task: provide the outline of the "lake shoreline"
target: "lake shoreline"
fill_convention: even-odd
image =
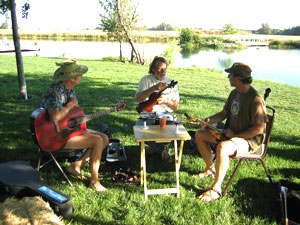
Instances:
[[[106,33],[100,30],[67,30],[63,31],[59,30],[25,30],[19,29],[20,40],[42,40],[65,41],[108,41]],[[133,38],[143,43],[144,42],[148,43],[152,41],[155,43],[159,42],[164,43],[168,42],[168,41],[177,39],[180,35],[180,31],[152,31],[148,30],[144,31],[138,31],[140,30],[134,32]],[[213,36],[221,36],[225,38],[239,41],[242,40],[252,40],[250,39],[267,40],[276,39],[285,41],[292,40],[290,41],[300,40],[300,36],[278,35],[269,35],[253,34],[245,33],[247,34],[223,35],[217,34],[213,34]],[[6,37],[10,40],[12,40],[12,29],[0,29],[0,39]],[[204,36],[212,36],[208,35],[202,34]],[[145,39],[142,41],[140,40]]]

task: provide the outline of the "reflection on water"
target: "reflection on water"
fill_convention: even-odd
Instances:
[[[230,57],[228,58],[218,58],[218,62],[220,66],[224,69],[231,67],[231,66],[234,62]]]
[[[205,50],[194,49],[188,52],[183,50],[183,51],[176,54],[173,66],[186,68],[195,66],[202,68],[214,69],[222,71],[226,68],[230,67],[233,62],[243,62],[248,64],[253,70],[252,74],[254,78],[269,80],[300,86],[300,50],[271,50],[266,47],[257,48],[255,47],[251,47],[240,51],[227,51]],[[109,56],[119,56],[120,48],[119,43],[101,42],[66,42],[44,41],[39,41],[38,44],[41,50],[38,54],[41,57],[57,57],[76,58],[99,59]],[[153,43],[151,44],[138,44],[137,46],[142,56],[149,60],[153,58],[154,56],[162,54],[168,45],[166,44]],[[130,59],[131,49],[129,44],[123,44],[122,46],[123,56]],[[34,43],[33,41],[21,41],[21,47]],[[37,52],[24,52],[22,55],[34,56]]]
[[[175,61],[174,66],[187,67],[192,67],[194,66],[202,68],[214,69],[222,71],[230,66],[234,62],[243,62],[248,64],[252,69],[252,74],[254,78],[268,80],[285,83],[297,86],[300,86],[300,50],[272,50],[266,47],[257,48],[255,47],[250,47],[244,50],[228,53],[223,51],[207,50],[200,51],[198,54],[192,55],[186,59],[177,54]]]

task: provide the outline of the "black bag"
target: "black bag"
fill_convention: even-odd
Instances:
[[[99,126],[99,127],[98,131],[107,135],[110,141],[111,138],[112,140],[112,136],[111,133],[109,129],[109,126],[107,124],[103,123],[102,122]]]
[[[109,140],[113,139],[112,138],[112,135],[109,129],[109,126],[107,124],[103,123],[102,122],[99,126],[98,131],[107,135]],[[101,161],[105,161],[106,160],[107,152],[107,146],[104,150],[103,148],[102,154]]]
[[[283,219],[285,224],[300,224],[300,194],[300,184],[294,183],[287,180],[280,180],[279,183],[279,187],[280,191],[279,198],[281,206],[281,210],[282,218]]]
[[[31,167],[30,163],[25,161],[12,161],[0,164],[0,189],[5,191],[8,196],[13,196],[17,198],[37,196],[41,196],[44,200],[48,202],[56,214],[66,217],[71,215],[73,211],[72,206],[71,198],[63,193],[43,183],[40,178],[40,173]]]

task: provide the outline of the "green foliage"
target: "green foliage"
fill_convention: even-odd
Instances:
[[[300,35],[300,26],[295,26],[297,27],[287,28],[289,29],[284,29],[284,30],[279,32],[278,34],[283,35]]]
[[[1,0],[0,9],[0,14],[4,15],[6,12],[11,10],[11,1],[9,0]],[[22,12],[22,17],[27,19],[28,14],[30,7],[29,0],[27,0],[21,8]],[[5,29],[4,27],[3,29]]]
[[[168,43],[168,47],[165,50],[163,54],[163,55],[167,60],[170,65],[173,64],[175,59],[174,58],[176,54],[180,49],[180,47],[178,45],[178,41],[176,40],[173,41]]]
[[[111,164],[101,163],[99,177],[102,184],[108,188],[107,192],[99,194],[87,187],[86,182],[70,177],[74,186],[70,187],[63,178],[53,164],[49,164],[40,171],[44,183],[64,193],[72,198],[73,214],[68,218],[64,218],[65,224],[79,225],[84,224],[189,224],[226,224],[237,225],[242,224],[249,225],[256,224],[273,225],[281,223],[278,199],[278,183],[270,184],[265,181],[266,176],[263,168],[259,162],[250,162],[251,169],[243,162],[235,178],[227,195],[211,203],[203,203],[195,197],[209,188],[213,182],[213,178],[201,179],[194,179],[191,175],[205,170],[205,163],[196,150],[190,147],[189,142],[185,142],[180,170],[180,198],[173,194],[149,196],[147,202],[144,198],[143,186],[113,182],[111,178],[115,173]],[[80,60],[81,64],[88,66],[89,70],[83,77],[79,86],[75,87],[80,105],[87,114],[110,108],[122,99],[128,103],[126,110],[110,114],[88,122],[87,126],[92,129],[97,130],[100,123],[108,123],[114,139],[119,137],[125,148],[128,159],[127,164],[135,174],[140,175],[140,151],[139,146],[134,137],[133,131],[138,115],[135,109],[136,103],[134,97],[140,78],[147,74],[148,68],[142,65],[96,60]],[[0,104],[0,138],[1,142],[0,157],[0,163],[18,160],[29,161],[35,169],[37,162],[37,147],[32,139],[29,127],[29,117],[34,110],[40,106],[41,94],[53,80],[53,73],[58,67],[54,64],[62,59],[55,58],[23,57],[29,100],[25,101],[19,99],[15,56],[0,55],[0,87],[1,91]],[[274,181],[282,179],[287,179],[294,182],[300,183],[299,168],[300,140],[299,142],[300,124],[299,110],[300,88],[279,83],[254,79],[253,85],[261,94],[269,86],[272,90],[266,103],[275,107],[277,113],[265,162]],[[175,114],[180,115],[187,113],[196,118],[203,118],[221,110],[232,88],[223,74],[196,68],[187,69],[170,67],[166,74],[178,82],[180,93],[180,107]],[[162,163],[159,156],[154,155],[147,157],[147,189],[176,187],[175,165]],[[231,161],[225,183],[229,178],[228,174],[233,172],[236,162]],[[82,169],[83,174],[89,178],[89,165],[85,164]],[[184,124],[188,130],[197,130],[199,126]],[[171,155],[174,156],[174,148],[171,144]],[[63,166],[70,165],[66,161]]]
[[[233,42],[227,39],[225,39],[221,36],[203,36],[195,32],[194,32],[188,28],[183,28],[180,33],[179,44],[182,48],[182,52],[185,52],[189,54],[194,51],[198,51],[194,49],[200,49],[207,48],[218,49],[222,49],[226,48],[235,49],[240,49],[244,47],[241,44]],[[228,45],[229,41],[231,43]]]
[[[163,22],[164,23],[162,23],[159,25],[155,27],[150,28],[149,30],[153,30],[164,31],[170,31],[174,30],[170,24],[167,24]]]
[[[100,60],[103,61],[107,61],[116,62],[120,62],[120,57],[107,56],[109,57],[104,57]],[[126,57],[122,57],[122,61],[129,62],[129,59]]]
[[[269,44],[269,48],[280,49],[300,49],[300,40],[287,40],[289,41],[283,40],[270,40]]]
[[[185,28],[181,30],[180,33],[179,44],[181,45],[191,42],[193,39],[193,35],[192,31],[189,28]]]
[[[7,23],[3,23],[0,27],[0,29],[8,29],[8,24]]]
[[[0,9],[0,14],[4,15],[7,11],[10,11],[10,0],[1,0]]]
[[[115,2],[115,0],[100,0],[99,2],[104,11],[99,15],[101,19],[101,23],[100,26],[103,31],[107,32],[108,38],[110,39],[119,41],[121,43],[125,40],[127,40],[124,30],[121,25],[118,21],[119,20],[117,12],[117,6]]]
[[[234,28],[232,24],[225,24],[222,29],[222,33],[226,35],[235,34],[239,32],[239,30]]]
[[[272,30],[268,23],[263,23],[261,28],[257,30],[259,31],[257,31],[258,33],[259,34],[271,34],[272,32]]]

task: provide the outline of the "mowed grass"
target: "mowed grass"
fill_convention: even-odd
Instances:
[[[197,173],[205,169],[205,164],[199,154],[185,142],[180,173],[180,199],[173,194],[149,196],[148,200],[144,199],[143,187],[136,185],[130,185],[111,181],[114,166],[106,163],[102,162],[99,175],[102,184],[108,188],[107,192],[99,194],[86,186],[89,184],[71,177],[74,187],[69,186],[55,167],[50,165],[41,170],[41,175],[44,183],[70,196],[72,200],[74,212],[71,217],[64,219],[67,224],[250,224],[277,224],[281,222],[278,198],[278,185],[268,183],[261,163],[251,162],[251,170],[246,164],[242,165],[227,195],[218,200],[211,203],[203,203],[195,197],[210,187],[214,179],[209,178],[201,180],[192,178],[192,174]],[[148,66],[93,60],[80,60],[81,63],[89,67],[88,73],[84,75],[80,85],[75,88],[80,105],[84,110],[86,114],[92,113],[112,107],[121,100],[125,100],[128,105],[125,110],[113,113],[88,122],[88,127],[97,130],[100,123],[105,123],[109,125],[113,138],[119,138],[123,143],[128,158],[127,164],[135,174],[140,175],[140,157],[139,144],[135,141],[133,131],[138,115],[135,109],[136,104],[134,97],[140,78],[148,73]],[[63,60],[56,58],[23,57],[25,75],[29,100],[25,101],[20,99],[15,57],[0,55],[0,86],[1,90],[0,101],[0,141],[0,163],[17,160],[29,161],[34,168],[37,164],[37,148],[32,139],[29,127],[29,119],[31,114],[40,104],[41,95],[52,81],[53,73],[57,69],[55,62]],[[265,160],[274,181],[285,179],[300,183],[300,143],[299,132],[300,116],[300,87],[292,86],[268,81],[254,80],[253,85],[262,95],[267,87],[273,89],[266,103],[276,109],[276,117],[269,147],[269,153]],[[167,75],[178,81],[179,90],[181,98],[180,107],[175,114],[180,115],[187,113],[196,118],[203,118],[221,110],[229,93],[232,89],[226,76],[218,72],[213,72],[196,68],[186,69],[169,67]],[[175,187],[175,165],[162,163],[158,156],[147,157],[147,180],[149,189]],[[90,176],[88,164],[82,168],[83,175]],[[236,162],[232,161],[228,173],[232,173]],[[197,126],[187,125],[187,130],[197,130]],[[230,177],[226,176],[224,186]],[[67,161],[64,166],[70,165]]]

